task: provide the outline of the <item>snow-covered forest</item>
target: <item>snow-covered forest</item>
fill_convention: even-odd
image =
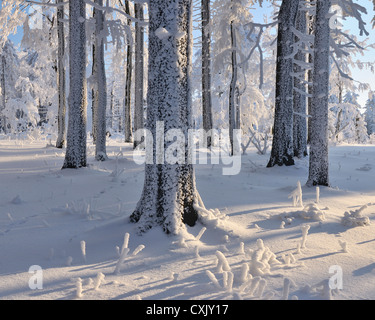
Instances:
[[[228,300],[266,300],[375,299],[374,247],[375,193],[375,1],[331,0],[1,0],[0,9],[0,299]]]

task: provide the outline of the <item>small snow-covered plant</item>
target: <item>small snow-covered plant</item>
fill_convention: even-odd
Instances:
[[[217,279],[213,273],[211,271],[207,270],[206,269],[206,274],[217,289],[222,289],[222,288],[219,283]]]
[[[318,204],[320,200],[320,189],[317,185],[316,190],[316,203]]]
[[[110,177],[112,178],[111,182],[117,182],[119,178],[124,171],[126,169],[122,168],[124,169],[119,169],[118,162],[118,154],[116,157],[115,167],[114,169],[109,176]]]
[[[132,256],[135,256],[145,248],[145,246],[143,245],[139,245],[134,251],[132,254]]]
[[[194,240],[199,241],[203,234],[206,230],[208,228],[204,227],[200,230],[200,231],[196,237],[196,239]]]
[[[345,212],[344,216],[341,221],[341,223],[345,226],[351,227],[362,226],[366,226],[370,225],[370,220],[367,216],[363,216],[362,214],[365,209],[368,208],[368,205],[363,206],[357,210],[346,212]]]
[[[217,260],[218,260],[217,267],[217,272],[221,273],[224,271],[230,271],[231,269],[227,260],[223,253],[221,251],[217,250],[216,252]]]
[[[264,278],[260,279],[258,286],[258,288],[257,292],[255,296],[258,298],[262,298],[263,293],[265,288],[267,284],[267,282]]]
[[[301,248],[305,248],[306,247],[307,235],[310,228],[310,225],[303,225],[302,227],[301,225],[302,237],[301,244]]]
[[[239,254],[245,254],[244,243],[245,242],[242,242],[240,243]]]
[[[77,298],[81,298],[83,296],[82,291],[83,291],[82,288],[82,279],[80,278],[79,277],[76,281],[76,296]]]
[[[340,246],[343,252],[348,253],[348,249],[347,242],[339,240],[338,241]]]
[[[291,283],[290,279],[286,278],[284,278],[283,292],[282,299],[283,300],[288,300],[290,288]]]
[[[275,255],[269,248],[265,246],[262,239],[258,239],[256,243],[257,249],[251,252],[250,251],[251,257],[251,261],[249,262],[250,272],[253,276],[260,276],[264,274],[269,273],[271,268],[270,264],[280,264]]]
[[[297,183],[297,188],[290,193],[288,197],[293,199],[293,206],[295,206],[295,207],[299,205],[299,206],[303,207],[302,192],[301,184],[299,180]]]
[[[223,274],[226,275],[226,280],[224,284],[224,288],[229,292],[232,292],[233,288],[233,284],[234,276],[232,272],[231,271],[227,271]]]
[[[249,276],[249,265],[247,263],[243,263],[241,269],[240,277],[240,281],[241,283],[245,283],[248,280]]]
[[[259,276],[253,278],[249,289],[248,292],[251,295],[253,295],[258,286],[259,283],[261,279],[261,277]]]
[[[66,265],[69,266],[73,265],[72,264],[73,258],[70,256],[69,256],[66,261]]]
[[[195,249],[195,258],[199,259],[200,258],[199,251],[199,246],[196,246]]]
[[[105,279],[105,275],[103,273],[99,272],[97,275],[96,280],[95,278],[94,290],[98,290],[100,286],[104,280]]]
[[[83,239],[80,243],[81,250],[81,254],[84,261],[85,263],[86,261],[86,243]]]
[[[129,241],[130,235],[129,233],[125,233],[124,237],[123,246],[122,244],[121,254],[122,252],[125,248],[128,248]]]
[[[116,265],[114,272],[115,274],[119,274],[121,270],[122,265],[126,257],[130,250],[129,248],[124,248],[121,253]]]

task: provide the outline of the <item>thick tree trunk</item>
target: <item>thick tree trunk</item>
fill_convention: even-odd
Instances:
[[[125,123],[124,121],[125,135],[125,142],[133,142],[132,118],[131,109],[131,94],[132,72],[132,49],[131,40],[128,38],[127,52],[126,71],[125,92],[124,109]],[[129,0],[125,0],[125,13],[130,15]],[[128,25],[130,26],[132,20],[128,19]]]
[[[135,79],[134,110],[134,130],[135,132],[140,129],[143,129],[144,125],[144,28],[141,23],[135,22],[135,63],[134,67]],[[144,8],[143,4],[136,3],[134,9],[135,7],[135,16],[139,21],[143,22],[143,12]],[[136,148],[141,141],[134,138],[133,147]]]
[[[150,0],[149,7],[149,52],[147,128],[153,135],[152,156],[153,164],[145,164],[145,179],[143,193],[134,212],[131,216],[131,222],[139,222],[139,230],[143,232],[159,224],[166,233],[178,234],[184,223],[193,226],[198,217],[194,204],[199,196],[196,189],[193,165],[189,164],[188,153],[188,130],[191,126],[191,96],[190,81],[192,45],[191,40],[191,0]],[[156,136],[173,129],[177,129],[184,134],[185,141],[178,148],[185,148],[182,161],[176,162],[169,161],[159,153],[175,147],[175,142],[166,141],[160,144]],[[162,121],[164,128],[160,130],[158,121]],[[150,151],[150,146],[146,146],[146,153]],[[163,36],[159,34],[168,34]]]
[[[58,98],[58,135],[56,143],[56,148],[63,148],[65,142],[66,120],[66,92],[65,69],[64,63],[65,45],[65,39],[64,24],[62,20],[64,19],[64,7],[61,5],[57,9],[57,29],[58,43],[57,66],[57,72]],[[57,0],[56,3],[60,5],[64,0]]]
[[[304,67],[296,63],[294,66],[295,79],[294,77],[294,88],[295,86],[293,105],[295,114],[293,121],[293,134],[294,156],[300,158],[307,156],[307,122],[305,117],[301,116],[306,114],[307,103],[306,98],[306,72]],[[296,29],[306,35],[307,27],[306,11],[300,10],[297,16],[296,25]],[[295,57],[295,60],[302,62],[304,65],[306,62],[306,53],[302,51],[306,48],[301,48]],[[299,41],[298,37],[294,37],[296,41]]]
[[[309,176],[307,185],[311,186],[318,185],[329,186],[328,136],[328,106],[329,84],[329,60],[330,38],[329,15],[331,4],[331,0],[317,0],[316,15],[315,46],[315,54],[313,76],[313,91],[311,117],[310,157],[309,166]]]
[[[87,98],[86,81],[86,44],[85,21],[85,12],[86,6],[84,0],[71,0],[69,3],[69,27],[70,67],[70,83],[69,106],[69,113],[67,139],[67,148],[63,168],[73,168],[86,167],[87,163],[86,144],[86,102]]]
[[[294,165],[293,152],[293,77],[291,73],[293,69],[293,60],[291,56],[293,49],[291,45],[294,41],[294,36],[292,29],[295,25],[299,4],[299,0],[283,0],[278,17],[279,22],[278,29],[277,52],[276,81],[276,95],[275,108],[274,131],[271,155],[268,165],[268,167],[287,165],[287,166]]]
[[[96,147],[95,158],[99,161],[103,161],[107,159],[106,146],[106,116],[107,94],[106,75],[105,68],[104,45],[103,33],[104,27],[104,16],[103,11],[94,8],[94,17],[96,22],[95,39],[95,58],[93,62],[95,66],[95,90],[96,92],[94,101],[95,105],[95,111]],[[95,0],[96,3],[101,6],[103,5],[103,0]]]
[[[202,108],[203,128],[207,134],[213,127],[212,110],[211,87],[211,41],[210,18],[210,0],[202,0],[201,5],[202,29]],[[207,147],[211,147],[212,140],[211,135],[207,135]]]

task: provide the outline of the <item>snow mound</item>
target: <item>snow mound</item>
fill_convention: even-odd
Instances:
[[[299,218],[307,220],[324,221],[325,219],[325,213],[321,210],[319,208],[316,203],[309,203],[301,210],[290,212],[280,214],[280,217],[285,223],[290,224],[293,219],[295,218]]]
[[[363,216],[362,213],[367,207],[368,209],[368,205],[363,205],[360,209],[347,212],[344,213],[344,217],[342,218],[341,223],[345,226],[351,227],[364,226],[369,226],[370,224],[370,220],[367,216]]]

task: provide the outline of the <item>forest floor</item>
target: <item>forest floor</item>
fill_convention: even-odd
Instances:
[[[64,158],[64,150],[56,149],[43,139],[0,140],[0,299],[140,299],[144,300],[179,299],[301,299],[375,299],[375,145],[343,145],[330,147],[330,175],[332,188],[320,187],[320,200],[316,203],[316,189],[305,187],[308,171],[308,159],[298,160],[293,167],[265,168],[270,155],[259,155],[252,148],[243,156],[240,175],[222,176],[222,165],[196,165],[197,186],[205,205],[211,216],[179,236],[167,236],[158,227],[141,236],[137,235],[136,225],[127,221],[143,191],[144,167],[133,162],[131,145],[123,143],[120,138],[112,137],[108,142],[109,161],[98,162],[93,159],[94,147],[89,143],[89,167],[76,170],[61,170]],[[292,199],[288,197],[296,187],[299,180],[302,184],[303,206],[315,203],[310,209],[293,205]],[[367,204],[364,209],[351,217],[353,223],[369,222],[363,226],[342,225],[343,213],[357,210]],[[129,233],[128,254],[120,265],[118,251],[123,245],[125,233]],[[302,227],[309,224],[305,247],[301,247]],[[228,262],[231,271],[220,270],[217,262]],[[80,248],[84,240],[86,251],[85,256]],[[134,255],[136,247],[143,250]],[[204,231],[199,240],[195,236]]]

